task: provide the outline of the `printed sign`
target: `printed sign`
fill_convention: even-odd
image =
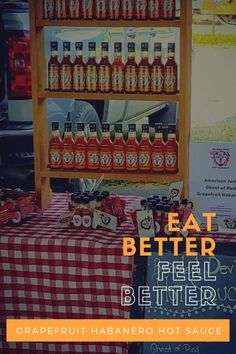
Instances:
[[[114,216],[98,210],[96,210],[94,211],[93,224],[93,228],[95,229],[99,226],[100,226],[107,229],[112,231],[116,231],[117,225],[117,217]]]
[[[140,237],[154,237],[155,235],[154,223],[153,214],[152,210],[146,210],[142,211],[137,211],[137,215],[138,231]]]

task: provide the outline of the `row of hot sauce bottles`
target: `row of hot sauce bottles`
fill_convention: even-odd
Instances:
[[[110,125],[106,123],[102,124],[102,137],[101,141],[98,140],[96,123],[91,123],[89,136],[87,140],[84,131],[85,128],[84,123],[78,123],[76,137],[74,138],[72,132],[72,124],[66,121],[63,141],[59,132],[59,122],[52,122],[52,134],[49,145],[49,167],[53,169],[66,169],[101,171],[107,172],[112,171],[126,171],[135,172],[135,171],[160,173],[165,172],[170,173],[174,173],[178,171],[178,143],[176,139],[175,128],[174,124],[168,124],[168,138],[166,144],[163,140],[163,129],[162,124],[156,124],[154,142],[150,141],[149,124],[142,124],[142,133],[140,142],[137,141],[136,134],[136,124],[129,124],[129,129],[127,141],[124,140],[122,123],[115,123],[115,136],[113,141],[111,140]]]
[[[44,0],[43,15],[44,19],[78,19],[91,20],[93,19],[104,20],[108,19],[113,20],[117,20],[121,19],[126,20],[130,20],[135,19],[140,20],[144,20],[148,19],[153,20],[174,20],[176,12],[176,4],[175,0]]]
[[[162,59],[162,43],[158,42],[154,44],[154,59],[151,65],[149,61],[149,43],[141,43],[141,60],[138,65],[135,58],[136,51],[134,42],[128,43],[128,61],[124,64],[122,60],[122,43],[118,42],[114,43],[114,48],[115,56],[112,64],[110,64],[109,57],[109,44],[106,42],[102,42],[102,56],[101,61],[97,64],[96,57],[96,43],[91,41],[88,45],[89,51],[89,58],[86,65],[83,58],[83,42],[75,42],[76,55],[72,64],[70,54],[70,42],[63,42],[63,59],[59,63],[58,54],[58,42],[54,41],[51,44],[51,56],[48,65],[48,89],[51,91],[98,92],[107,93],[111,92],[118,93],[147,93],[160,94],[164,93],[169,94],[176,94],[178,87],[178,68],[175,59],[175,43],[168,43],[168,57],[164,66]]]

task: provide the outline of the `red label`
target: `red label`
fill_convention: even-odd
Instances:
[[[92,150],[89,150],[87,153],[88,165],[88,169],[98,169],[99,167],[99,152],[95,150],[96,151]]]
[[[151,151],[148,149],[141,149],[139,152],[139,170],[142,171],[150,171],[151,169]]]
[[[111,170],[112,168],[112,152],[110,151],[103,150],[105,151],[100,151],[100,169],[103,170]]]
[[[81,149],[77,150],[75,150],[75,168],[80,170],[81,169],[85,169],[86,167],[86,151]]]
[[[62,166],[62,153],[60,149],[52,148],[49,152],[49,162],[50,168],[61,168]]]
[[[142,19],[146,19],[147,15],[147,0],[136,0],[135,9],[135,16],[136,18],[141,20]]]
[[[62,153],[63,163],[63,168],[66,169],[73,169],[74,167],[74,151],[72,149],[68,148],[69,149],[65,148],[64,148]]]
[[[165,158],[164,153],[163,151],[155,152],[155,150],[152,154],[152,170],[158,172],[163,172],[164,170],[164,164]]]
[[[118,150],[118,149],[113,152],[113,169],[116,170],[124,170],[125,168],[125,151],[123,150]]]
[[[165,170],[168,172],[177,172],[178,168],[178,152],[174,149],[168,149],[165,153]]]
[[[138,155],[136,150],[132,151],[134,150],[128,150],[126,153],[126,169],[129,171],[134,171],[138,169]]]
[[[57,19],[66,19],[67,17],[67,7],[66,0],[56,0],[55,8],[56,16]]]
[[[154,20],[160,19],[161,14],[160,13],[160,8],[161,8],[160,4],[161,0],[149,0],[148,9],[148,15],[149,19]]]

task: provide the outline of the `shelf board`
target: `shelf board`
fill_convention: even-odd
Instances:
[[[171,27],[180,27],[180,20],[178,19],[172,21],[164,20],[159,20],[155,21],[149,20],[116,20],[86,20],[50,20],[40,19],[38,18],[36,22],[36,27],[57,27],[61,26],[68,27],[146,27],[150,28],[157,27],[155,28],[162,27],[160,28]]]
[[[61,92],[53,92],[46,90],[42,90],[44,91],[40,91],[38,96],[41,98],[67,99],[94,100],[126,100],[149,101],[162,101],[175,102],[179,101],[180,95],[178,94],[151,94],[138,94],[140,93],[135,94],[121,93],[122,94],[114,93],[93,93]]]
[[[173,174],[164,174],[144,173],[136,172],[138,173],[130,172],[109,172],[109,173],[98,171],[99,172],[86,171],[64,170],[60,170],[44,169],[41,173],[41,177],[52,178],[68,178],[81,179],[79,178],[88,179],[99,179],[103,174],[105,180],[117,180],[138,181],[169,182],[173,182],[183,180],[183,178],[180,172]]]

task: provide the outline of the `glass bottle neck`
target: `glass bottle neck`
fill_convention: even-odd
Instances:
[[[72,132],[70,131],[71,132],[66,131],[64,134],[64,136],[65,138],[72,137]]]
[[[89,58],[95,58],[95,51],[93,50],[92,49],[89,53]]]
[[[149,138],[149,133],[145,132],[143,132],[141,138],[143,140],[148,140]]]
[[[102,58],[106,60],[108,60],[108,51],[102,51]]]
[[[135,139],[136,137],[136,132],[129,132],[128,134],[128,138]]]
[[[141,58],[147,60],[148,60],[148,52],[147,51],[143,51],[141,54]]]
[[[131,60],[135,60],[135,53],[131,52],[128,52],[128,59]]]
[[[115,138],[118,139],[123,139],[123,133],[115,133]]]
[[[58,51],[51,51],[51,57],[55,58],[58,57]]]
[[[59,130],[53,130],[52,133],[52,137],[56,138],[60,136]]]
[[[97,132],[90,132],[90,138],[93,139],[97,139]]]
[[[64,51],[63,54],[64,59],[65,58],[69,58],[70,56],[70,52],[68,51]]]
[[[173,133],[169,133],[168,136],[168,140],[173,139],[171,140],[176,140],[176,135]]]
[[[115,59],[120,60],[122,59],[122,53],[120,52],[116,52],[115,55]]]
[[[169,52],[168,55],[168,59],[172,59],[172,61],[175,57],[175,53],[173,52]]]
[[[160,133],[155,133],[155,139],[159,140],[163,140],[163,133],[158,132]]]
[[[77,137],[80,138],[84,138],[85,136],[84,131],[78,131],[77,133]]]
[[[161,60],[161,52],[157,51],[155,52],[154,53],[154,58],[158,60]]]
[[[76,53],[76,57],[80,59],[82,59],[83,55],[83,52],[81,50],[77,50]]]
[[[103,132],[102,135],[102,139],[106,140],[110,139],[110,133],[108,132]]]

